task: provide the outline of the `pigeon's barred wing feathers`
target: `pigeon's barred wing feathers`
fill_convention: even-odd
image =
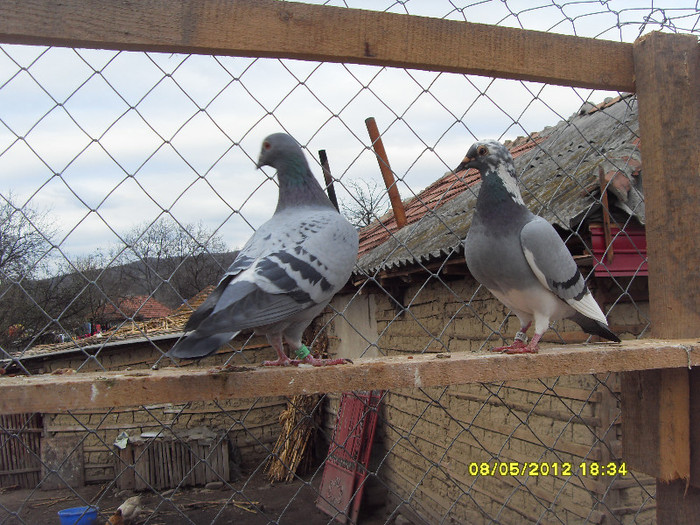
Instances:
[[[540,283],[579,312],[586,316],[607,325],[605,316],[587,288],[585,281],[570,253],[552,225],[539,216],[535,216],[533,220],[524,225],[520,234],[520,240],[524,255],[530,267]]]
[[[256,241],[256,237],[254,234],[239,252],[233,262],[229,267],[215,289],[199,307],[192,314],[188,320],[185,327],[185,331],[191,331],[196,329],[214,310],[223,293],[227,288],[233,279],[241,272],[247,269],[255,260],[259,251],[264,248]]]
[[[299,144],[288,134],[277,133],[268,136],[263,142],[257,167],[270,166],[276,168],[279,188],[277,205],[272,217],[256,231],[243,248],[214,291],[191,316],[185,328],[187,334],[172,347],[168,355],[180,358],[200,358],[212,353],[242,330],[252,329],[265,336],[278,353],[278,360],[273,364],[288,364],[289,360],[283,351],[282,340],[297,350],[302,346],[301,337],[304,330],[349,278],[357,258],[358,234],[349,222],[337,212],[312,174]],[[316,367],[324,361],[315,359]]]
[[[298,312],[329,300],[338,289],[343,286],[352,267],[346,262],[354,259],[344,254],[355,249],[351,240],[356,236],[354,229],[334,211],[309,209],[302,207],[280,213],[261,227],[242,250],[213,293],[192,316],[187,329],[220,330],[220,323],[225,323],[229,329],[241,330],[279,322]],[[327,246],[337,246],[337,251],[328,251]]]

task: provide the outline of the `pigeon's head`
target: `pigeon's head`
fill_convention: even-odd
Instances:
[[[292,159],[303,158],[303,154],[299,145],[290,135],[283,133],[275,133],[265,138],[262,145],[257,165],[258,168],[265,166],[270,166],[277,169],[278,171],[282,169],[282,163],[287,162]]]
[[[484,140],[473,144],[460,164],[454,171],[458,172],[473,168],[478,169],[483,175],[485,171],[496,170],[500,165],[512,166],[513,160],[509,151],[500,143],[494,140]]]
[[[482,181],[489,181],[487,193],[495,191],[498,193],[499,189],[506,191],[500,195],[508,194],[515,203],[524,205],[518,185],[513,159],[507,148],[497,141],[491,140],[475,142],[470,148],[460,165],[456,168],[455,173],[471,168],[475,168],[480,172]]]

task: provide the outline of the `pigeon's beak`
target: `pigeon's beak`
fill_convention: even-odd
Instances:
[[[458,172],[464,171],[472,167],[472,162],[476,159],[468,156],[466,156],[456,169],[455,168],[454,173],[460,173]]]

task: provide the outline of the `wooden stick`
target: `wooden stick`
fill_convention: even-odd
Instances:
[[[385,185],[387,189],[396,222],[399,229],[406,225],[407,221],[402,201],[389,162],[375,119],[370,117],[365,120],[366,125]]]
[[[608,264],[612,263],[614,259],[614,254],[612,242],[609,205],[604,171],[602,165],[599,165],[599,183],[600,187],[603,221],[603,225],[605,245],[605,252],[606,254],[605,259]]]
[[[337,197],[334,186],[334,182],[331,173],[329,163],[326,152],[326,150],[319,150],[319,157],[322,167],[323,174],[328,196],[331,202],[338,211],[340,211],[338,202]]]
[[[448,354],[428,354],[358,360],[355,364],[323,367],[233,367],[229,369],[173,368],[119,372],[94,372],[59,375],[0,377],[0,413],[37,412],[50,413],[78,408],[131,406],[166,402],[177,403],[231,399],[348,391],[439,386],[580,374],[671,368],[677,369],[700,365],[700,343],[696,340],[637,340],[614,344],[609,343],[556,346],[544,347],[539,354],[526,355],[478,354],[467,352]]]

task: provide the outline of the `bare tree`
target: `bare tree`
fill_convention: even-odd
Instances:
[[[227,247],[220,235],[212,233],[201,224],[180,224],[168,217],[164,217],[152,223],[143,223],[135,227],[124,237],[128,247],[118,259],[122,266],[122,281],[125,290],[130,289],[139,294],[153,294],[170,304],[177,304],[195,294],[208,285],[216,282],[225,268],[225,263],[220,255],[226,251]]]
[[[39,211],[29,205],[19,206],[15,203],[15,197],[11,193],[7,196],[0,194],[0,280],[9,279],[18,279],[29,276],[37,270],[39,261],[51,250],[51,239],[55,234],[55,228],[47,213]]]
[[[345,184],[346,188],[351,195],[347,202],[342,202],[342,213],[357,229],[367,226],[386,212],[389,204],[386,190],[373,181],[360,180],[350,181]]]
[[[15,349],[19,341],[50,323],[50,316],[46,312],[45,304],[46,294],[36,288],[36,282],[34,278],[48,268],[55,227],[47,212],[40,211],[28,204],[21,206],[17,204],[14,196],[10,194],[0,196],[0,355],[7,349]]]

